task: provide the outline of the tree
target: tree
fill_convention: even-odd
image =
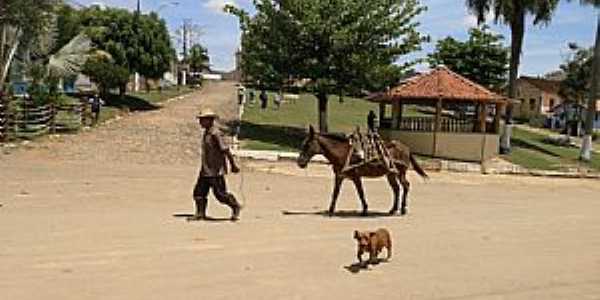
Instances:
[[[490,12],[493,12],[496,22],[502,22],[508,25],[511,31],[511,50],[509,68],[508,99],[515,99],[517,90],[516,84],[520,63],[525,32],[525,27],[526,15],[532,15],[534,25],[549,23],[554,12],[558,4],[559,0],[466,0],[467,6],[477,17],[479,23],[485,22],[486,15]],[[512,125],[512,105],[509,104],[506,112],[505,121],[505,126],[501,141],[500,149],[502,153],[510,152],[510,140]]]
[[[584,104],[591,86],[592,65],[593,59],[593,48],[582,48],[575,44],[569,44],[569,49],[574,52],[564,63],[560,65],[560,69],[564,72],[565,79],[561,81],[560,90],[560,94],[565,98],[580,104]]]
[[[98,85],[101,94],[104,99],[108,99],[107,95],[112,88],[119,88],[122,94],[124,90],[124,87],[127,83],[129,79],[129,72],[126,68],[116,64],[109,58],[105,56],[96,56],[87,60],[83,67],[83,73],[91,78],[90,79]]]
[[[0,2],[0,92],[4,92],[4,85],[14,58],[21,43],[26,42],[40,33],[47,29],[49,23],[52,17],[52,13],[57,2],[56,0],[4,0]]]
[[[207,49],[202,46],[198,44],[196,44],[191,47],[187,61],[190,66],[191,72],[201,72],[205,70],[209,69],[209,58],[207,53]]]
[[[580,155],[580,159],[584,161],[590,161],[592,154],[592,144],[593,124],[596,113],[596,102],[598,98],[600,75],[600,16],[598,16],[596,32],[596,39],[594,48],[591,75],[590,93],[588,99],[587,111],[585,119],[585,134],[582,143]],[[581,0],[580,3],[584,5],[591,5],[597,8],[600,7],[600,0]]]
[[[130,73],[137,72],[148,78],[156,79],[161,78],[164,73],[169,70],[172,61],[175,57],[175,52],[171,45],[170,37],[165,22],[159,18],[157,14],[139,15],[123,9],[91,7],[77,11],[66,8],[60,9],[58,20],[60,36],[71,38],[79,32],[83,31],[90,37],[95,45],[100,49],[110,53],[114,63],[127,69]]]
[[[319,126],[322,133],[327,131],[327,112],[328,94],[356,93],[364,89],[373,89],[381,86],[381,82],[391,83],[402,76],[402,72],[409,68],[413,63],[396,64],[400,58],[420,48],[420,44],[428,39],[417,31],[418,23],[414,18],[426,9],[416,0],[379,0],[363,1],[341,0],[336,1],[302,0],[277,1],[272,0],[253,1],[257,12],[251,17],[244,11],[228,5],[225,10],[238,17],[243,34],[242,39],[242,68],[244,73],[261,86],[278,88],[288,83],[301,80],[310,82],[306,88],[318,98]]]
[[[450,37],[448,37],[437,42],[435,52],[429,55],[429,62],[432,66],[443,64],[452,70],[462,75],[471,80],[494,90],[499,90],[505,85],[508,71],[508,49],[502,44],[503,36],[488,31],[489,27],[485,26],[478,28],[473,28],[469,30],[469,39],[463,42]]]

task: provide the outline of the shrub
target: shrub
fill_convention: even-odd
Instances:
[[[108,58],[103,56],[98,57],[94,57],[87,60],[83,67],[83,74],[89,76],[91,81],[97,84],[101,94],[106,98],[106,96],[111,88],[119,88],[122,90],[127,83],[130,75],[127,68],[117,65]]]

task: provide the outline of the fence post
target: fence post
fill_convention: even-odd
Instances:
[[[4,142],[5,140],[7,121],[6,114],[6,110],[4,102],[4,97],[2,93],[0,93],[0,142]]]
[[[80,122],[79,127],[82,128],[85,126],[85,109],[86,105],[82,102],[80,102],[79,105],[78,109],[79,113],[79,120]]]
[[[50,132],[53,134],[57,133],[56,132],[56,126],[55,122],[56,112],[54,103],[50,103],[49,108],[50,117],[49,122]]]

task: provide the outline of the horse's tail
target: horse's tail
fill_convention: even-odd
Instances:
[[[418,163],[412,154],[411,152],[409,155],[410,160],[415,171],[422,177],[428,179],[426,178],[430,178],[428,176]]]

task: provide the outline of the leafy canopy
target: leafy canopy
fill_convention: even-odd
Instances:
[[[428,39],[417,31],[419,24],[414,18],[426,9],[416,0],[373,0],[369,1],[347,0],[324,1],[318,0],[291,0],[283,1],[255,0],[256,14],[252,16],[243,11],[231,6],[226,7],[227,11],[239,17],[242,33],[242,67],[244,74],[261,85],[276,88],[295,80],[310,79],[312,91],[316,93],[327,94],[341,91],[356,92],[362,89],[380,89],[398,80],[404,71],[414,63],[400,60],[403,56],[420,49],[420,44]]]
[[[190,65],[191,70],[194,72],[201,72],[205,70],[209,69],[209,58],[207,53],[207,49],[202,46],[198,44],[194,44],[190,49],[188,57],[186,62]]]
[[[434,53],[430,54],[428,60],[431,65],[435,66],[440,64],[444,64],[452,70],[470,79],[471,80],[494,90],[500,90],[505,84],[507,79],[508,65],[508,49],[503,44],[503,36],[489,31],[487,25],[480,28],[473,28],[469,30],[469,39],[463,42],[450,37],[438,41]]]
[[[159,18],[157,14],[139,15],[123,9],[109,8],[101,9],[96,6],[79,10],[74,10],[68,7],[64,7],[59,10],[58,23],[60,38],[59,44],[66,43],[74,36],[83,31],[88,35],[99,49],[106,51],[113,57],[115,64],[124,67],[131,72],[136,71],[149,78],[159,78],[169,69],[171,61],[175,58],[175,53],[171,45],[170,37],[164,21]]]
[[[591,80],[593,57],[593,48],[582,48],[575,44],[570,44],[569,46],[572,53],[560,67],[560,68],[565,74],[565,79],[561,82],[560,91],[561,95],[568,99],[579,103],[583,103],[588,95],[591,85]]]
[[[126,85],[129,79],[129,73],[127,69],[119,65],[113,63],[110,58],[103,56],[94,56],[87,60],[83,67],[83,73],[91,78],[91,80],[97,84],[103,96],[108,94],[108,90],[115,88],[121,88]]]

